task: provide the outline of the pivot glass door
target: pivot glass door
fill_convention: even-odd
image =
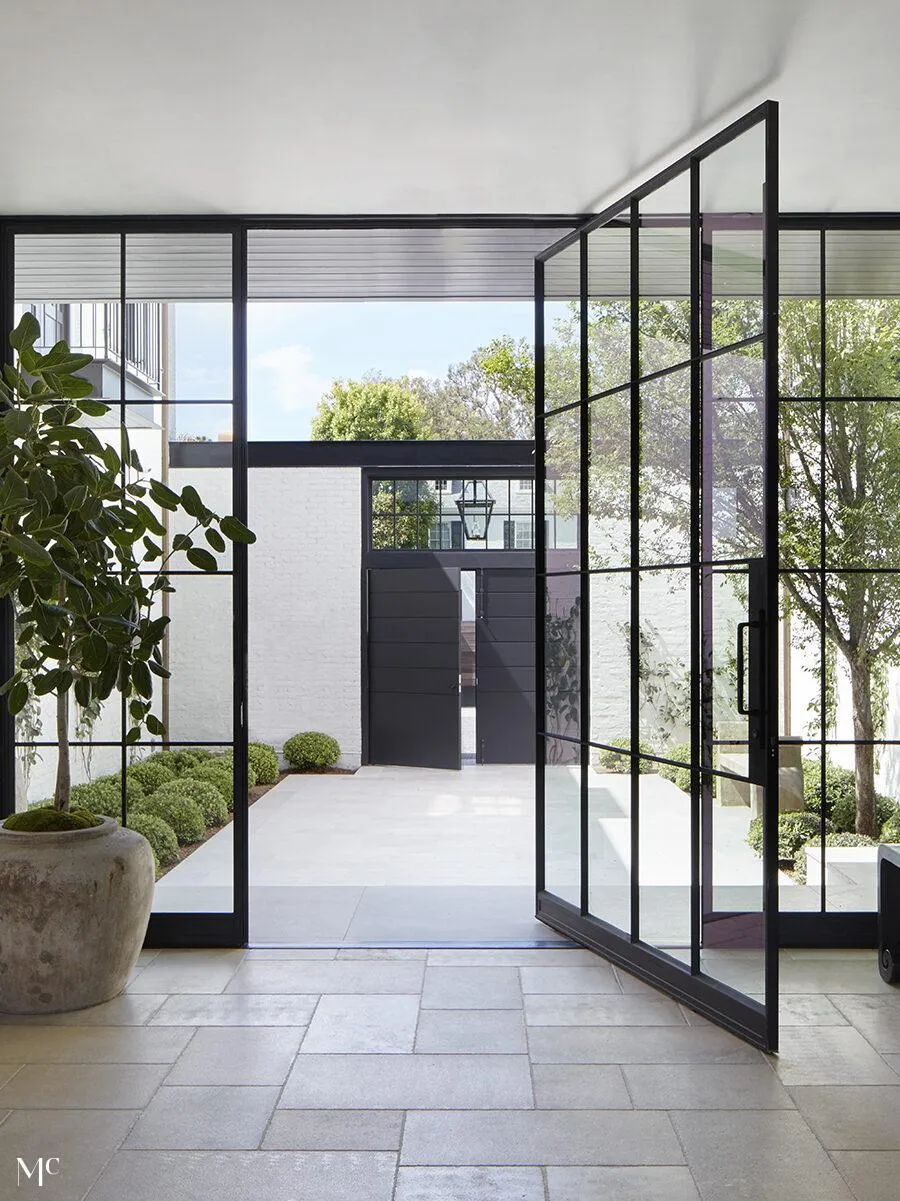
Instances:
[[[776,614],[777,106],[767,102],[539,256],[536,265],[538,620],[537,916],[758,1045],[774,1049],[777,1041],[777,862],[778,762],[768,749],[776,745],[777,649],[769,631]],[[579,521],[579,550],[564,562],[543,543],[547,520],[562,515]]]

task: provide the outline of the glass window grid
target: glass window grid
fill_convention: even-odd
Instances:
[[[533,479],[519,476],[473,476],[456,479],[445,477],[426,478],[379,475],[370,477],[369,490],[370,511],[368,536],[369,548],[375,551],[502,551],[534,549],[534,498]],[[457,503],[473,487],[478,496],[486,494],[494,501],[486,540],[465,537],[462,518]],[[557,525],[561,541],[565,536],[564,519],[551,515],[552,535],[556,546]]]

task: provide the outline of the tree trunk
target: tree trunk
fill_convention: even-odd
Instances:
[[[871,701],[871,666],[865,658],[850,658],[850,665],[855,745],[856,833],[876,838],[878,834],[875,810],[875,749],[871,741],[874,737],[874,725]]]
[[[56,719],[58,746],[58,760],[54,799],[54,807],[59,810],[68,811],[70,806],[71,771],[70,762],[69,729],[69,690],[61,690],[56,693]]]

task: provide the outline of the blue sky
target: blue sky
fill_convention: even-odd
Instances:
[[[533,305],[528,302],[379,302],[285,303],[253,302],[248,309],[249,434],[251,439],[307,439],[318,400],[337,378],[358,378],[370,371],[393,377],[408,374],[442,377],[450,365],[467,359],[475,349],[502,334],[533,339]],[[230,397],[230,306],[223,303],[174,304],[175,352],[175,400],[205,400]],[[223,409],[181,410],[178,430],[215,436],[228,417]]]

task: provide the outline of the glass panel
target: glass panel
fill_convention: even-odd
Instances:
[[[757,343],[740,353],[724,353],[704,365],[704,378],[709,388],[705,419],[709,424],[710,460],[706,465],[704,497],[709,510],[703,515],[709,534],[703,553],[705,559],[737,559],[762,557],[764,545],[764,362],[761,356],[761,344]]]
[[[187,401],[232,399],[232,236],[225,234],[184,234],[131,234],[126,237],[126,281],[125,356],[131,379],[141,388],[148,386],[173,400]]]
[[[588,234],[588,393],[596,394],[625,383],[631,375],[630,342],[630,218],[627,211]]]
[[[549,571],[570,571],[579,567],[578,542],[578,527],[580,518],[581,444],[580,407],[547,417],[545,425],[546,449],[546,478],[545,511],[558,530],[561,522],[564,535],[561,547],[552,548],[548,538],[545,568]]]
[[[545,665],[545,728],[548,733],[573,738],[580,737],[581,629],[582,583],[580,576],[572,574],[546,576]],[[554,755],[566,755],[564,762],[579,761],[577,744],[554,743]]]
[[[766,127],[761,123],[700,162],[700,184],[703,240],[708,247],[712,304],[708,328],[703,329],[703,348],[721,347],[763,333],[762,181],[764,172]]]
[[[779,318],[780,393],[784,396],[818,396],[821,391],[820,365],[821,361],[820,315],[820,231],[804,231],[782,231],[779,236],[779,263],[780,277]]]
[[[545,741],[546,759],[544,771],[545,806],[545,886],[547,891],[574,905],[580,905],[580,842],[581,774],[576,747],[574,762],[572,758],[572,745],[548,737]]]
[[[825,543],[826,565],[831,568],[900,568],[900,541],[897,536],[897,514],[900,503],[900,464],[897,449],[900,445],[900,403],[867,400],[825,402]],[[801,478],[796,481],[797,491],[803,490],[805,481]]]
[[[688,360],[691,356],[690,317],[691,261],[690,202],[690,175],[685,172],[651,195],[641,206],[641,226],[639,234],[639,270],[640,374],[646,375]]]
[[[630,524],[632,463],[631,444],[631,390],[625,389],[591,402],[589,408],[591,428],[591,457],[589,469],[589,489],[590,507],[588,565],[593,570],[630,565],[631,556]]]
[[[900,381],[896,369],[896,346],[900,336],[900,302],[898,298],[897,252],[900,247],[900,230],[832,230],[826,234],[826,394],[830,396],[864,397],[900,395]]]
[[[595,573],[588,577],[590,601],[590,674],[591,722],[590,737],[592,742],[616,746],[627,746],[629,742],[631,682],[630,649],[630,611],[631,579],[628,573]]]
[[[688,572],[644,570],[640,578],[640,654],[641,750],[686,763],[690,760],[688,716],[690,645],[690,577]],[[652,760],[643,760],[640,781],[640,875],[641,939],[665,948],[690,946],[691,823],[689,771],[672,766],[658,767]]]
[[[691,369],[684,369],[641,384],[640,527],[640,559],[642,564],[686,563],[690,558],[691,550],[690,530],[691,404]]]
[[[544,267],[544,409],[548,411],[578,401],[581,397],[579,316],[580,312],[580,249],[577,241],[545,262]]]
[[[232,611],[232,577],[197,574],[172,577],[176,591],[163,598],[170,620],[167,642],[167,661],[171,676],[158,691],[169,740],[182,742],[202,741],[230,743],[232,738],[233,686],[232,651],[233,618]]]
[[[782,449],[779,494],[780,554],[782,567],[806,569],[821,566],[822,441],[820,435],[821,403],[813,401],[783,401],[779,403],[779,419],[780,441]]]
[[[597,752],[588,779],[589,835],[589,909],[591,914],[628,933],[631,928],[630,895],[631,848],[631,756],[604,751]]]

